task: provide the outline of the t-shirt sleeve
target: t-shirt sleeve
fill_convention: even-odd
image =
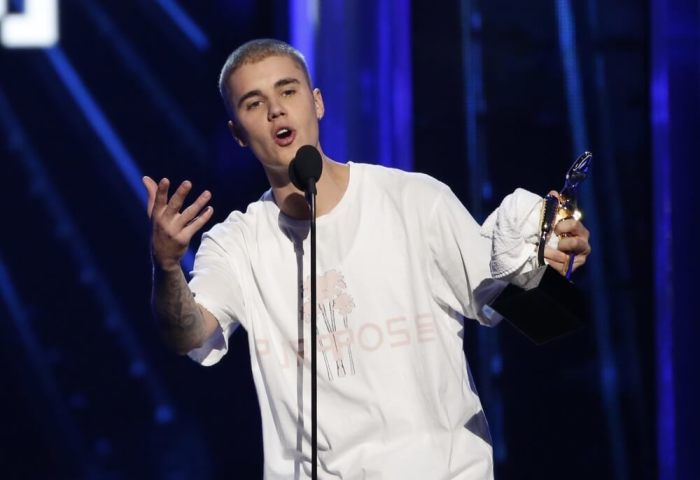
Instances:
[[[529,270],[535,260],[540,197],[520,188],[508,196],[482,227],[475,220],[449,188],[445,187],[433,205],[429,241],[431,254],[430,279],[434,295],[439,303],[466,317],[474,319],[485,325],[495,325],[503,318],[487,305],[501,292],[510,276]]]
[[[468,318],[475,319],[485,325],[495,325],[501,318],[481,311],[482,307],[494,298],[505,286],[505,282],[493,279],[490,273],[490,265],[491,241],[480,233],[480,226],[448,187],[444,187],[432,207],[428,239],[430,250],[429,279],[433,293],[438,303]]]
[[[245,323],[245,293],[243,289],[244,281],[241,276],[245,270],[242,266],[245,262],[244,249],[240,232],[228,225],[220,224],[203,235],[201,244],[196,254],[192,274],[189,286],[197,303],[213,314],[219,324],[217,331],[200,347],[189,352],[188,356],[206,367],[216,363],[227,353],[229,337],[241,323]]]

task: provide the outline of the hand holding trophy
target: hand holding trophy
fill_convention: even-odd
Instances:
[[[545,263],[545,249],[558,222],[571,218],[578,220],[582,215],[577,206],[577,197],[578,189],[589,173],[593,155],[589,152],[585,152],[574,161],[566,175],[564,185],[558,195],[550,194],[545,197],[543,205],[537,255],[538,267],[511,279],[510,283],[492,303],[491,307],[535,343],[542,344],[583,327],[585,316],[585,303],[580,292],[570,280],[576,254],[570,254],[560,273]]]

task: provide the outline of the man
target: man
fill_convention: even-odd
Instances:
[[[189,207],[181,209],[192,184],[183,181],[168,201],[168,180],[143,179],[149,195],[148,212],[153,224],[154,310],[166,341],[177,351],[209,366],[226,354],[228,338],[239,324],[248,331],[252,368],[262,415],[266,479],[308,478],[310,471],[309,332],[308,249],[308,208],[302,193],[289,182],[288,165],[301,145],[314,145],[323,156],[323,173],[317,185],[318,247],[318,318],[319,478],[492,479],[492,453],[486,422],[462,352],[463,315],[489,325],[499,320],[481,310],[505,285],[491,276],[493,270],[501,279],[530,268],[533,262],[542,199],[519,189],[480,227],[446,186],[427,176],[371,165],[336,163],[323,153],[319,140],[319,121],[325,112],[321,91],[312,87],[302,55],[284,42],[260,39],[243,45],[230,56],[222,71],[219,88],[231,118],[229,126],[234,139],[243,147],[250,147],[264,168],[272,188],[243,213],[235,212],[203,236],[189,286],[178,264],[192,237],[211,218],[210,195],[206,190]],[[555,232],[563,235],[557,249],[547,248],[547,260],[558,270],[575,253],[575,268],[583,264],[589,251],[587,229],[575,220],[559,222]]]

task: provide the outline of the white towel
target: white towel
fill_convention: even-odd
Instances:
[[[493,277],[499,279],[507,279],[515,275],[529,270],[537,265],[537,245],[540,229],[542,197],[523,189],[518,188],[512,193],[505,197],[500,206],[486,219],[481,228],[481,234],[491,240],[492,246],[490,268]]]

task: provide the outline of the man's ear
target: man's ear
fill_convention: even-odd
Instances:
[[[319,88],[314,88],[313,93],[315,107],[317,119],[322,119],[325,113],[325,109],[321,92]]]
[[[229,120],[228,123],[228,127],[231,134],[237,143],[243,148],[247,147],[247,143],[245,140],[245,133],[243,129],[233,121]]]

